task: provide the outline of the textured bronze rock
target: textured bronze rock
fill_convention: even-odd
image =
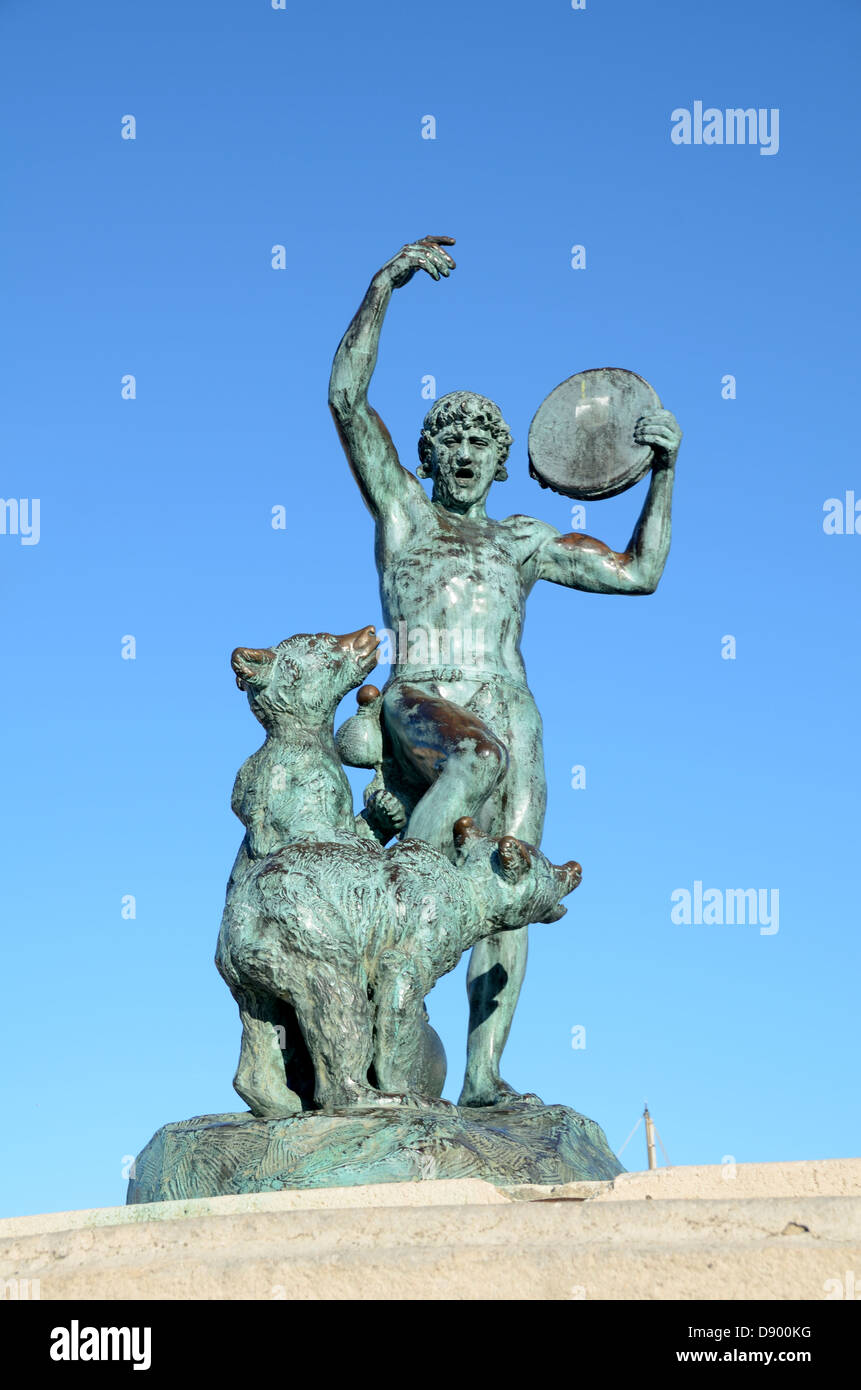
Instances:
[[[564,1106],[537,1106],[522,1104],[487,1108],[385,1111],[356,1108],[343,1112],[298,1115],[281,1119],[257,1119],[246,1113],[203,1116],[162,1127],[138,1157],[127,1200],[131,1204],[293,1188],[311,1188],[458,1178],[479,1178],[500,1185],[523,1183],[555,1184],[586,1179],[613,1178],[623,1170],[598,1125]]]

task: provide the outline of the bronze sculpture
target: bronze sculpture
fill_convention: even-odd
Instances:
[[[382,697],[382,717],[391,774],[389,788],[403,804],[402,833],[445,849],[451,821],[466,813],[489,834],[510,834],[540,844],[546,801],[541,719],[527,684],[520,644],[526,597],[539,579],[594,593],[641,595],[655,590],[668,554],[673,473],[681,435],[672,413],[660,409],[636,422],[635,441],[653,451],[651,487],[627,549],[620,553],[582,533],[563,535],[545,522],[517,515],[498,522],[487,515],[486,503],[493,481],[503,481],[511,437],[498,406],[481,396],[459,390],[436,401],[426,416],[419,443],[419,476],[433,480],[432,498],[401,464],[388,431],[368,399],[382,324],[392,293],[422,270],[438,281],[456,267],[447,249],[453,238],[430,236],[405,246],[377,272],[335,355],[328,398],[350,464],[376,525],[376,553],[385,628],[460,635],[461,652],[467,635],[483,634],[481,664],[398,660]],[[526,966],[527,934],[525,929],[487,937],[473,949],[468,980],[470,1015],[466,1073],[459,1105],[482,1106],[505,1102],[516,1094],[500,1077],[499,1061],[509,1033]]]
[[[333,715],[341,696],[367,678],[376,661],[377,635],[370,626],[340,638],[302,633],[271,649],[236,648],[231,667],[268,737],[237,776],[232,805],[246,830],[228,886],[216,961],[239,1006],[243,1032],[236,1088],[251,1110],[163,1125],[137,1159],[127,1201],[132,1203],[279,1188],[476,1176],[501,1184],[611,1177],[622,1168],[598,1125],[566,1107],[519,1095],[500,1078],[499,1066],[526,966],[527,924],[561,917],[561,901],[580,881],[579,864],[551,865],[539,850],[546,802],[541,719],[527,683],[520,645],[526,598],[538,579],[594,593],[649,594],[659,582],[669,547],[673,470],[681,436],[673,415],[659,408],[630,421],[614,409],[615,372],[630,399],[649,402],[651,387],[616,369],[570,378],[534,421],[529,453],[538,478],[575,495],[610,496],[651,466],[649,491],[627,550],[620,553],[581,533],[566,535],[531,517],[489,518],[485,505],[493,481],[504,481],[511,435],[497,405],[476,393],[455,391],[433,403],[420,434],[418,476],[432,480],[432,496],[400,463],[390,435],[366,397],[390,295],[422,269],[438,281],[454,269],[446,237],[410,242],[377,273],[335,356],[329,400],[351,466],[376,523],[376,551],[385,628],[403,636],[385,689],[366,684],[358,691],[359,710],[333,736]],[[424,996],[471,944],[469,1053],[459,1107],[441,1101],[445,1059],[427,1017]],[[584,482],[568,471],[562,427],[573,384],[581,427],[595,435]],[[342,763],[374,769],[363,811],[356,817]],[[612,418],[625,446],[613,457],[612,435],[597,435]]]

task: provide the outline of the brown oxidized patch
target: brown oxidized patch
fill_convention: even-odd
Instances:
[[[273,649],[253,649],[238,647],[231,653],[231,665],[236,677],[237,687],[241,690],[246,690],[246,681],[254,675],[254,666],[269,665],[275,660],[275,653]]]

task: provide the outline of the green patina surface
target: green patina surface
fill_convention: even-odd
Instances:
[[[404,247],[376,273],[336,353],[328,399],[348,460],[375,525],[375,551],[385,629],[395,637],[392,674],[381,696],[382,761],[363,759],[358,749],[343,754],[357,766],[375,765],[375,781],[400,803],[403,832],[448,853],[451,822],[466,814],[490,835],[512,834],[539,846],[544,826],[546,791],[540,716],[527,683],[520,643],[528,595],[539,580],[586,592],[628,596],[650,594],[658,585],[669,550],[673,480],[681,433],[673,414],[660,408],[633,422],[631,447],[651,449],[651,484],[628,546],[621,553],[583,533],[563,535],[546,522],[519,514],[497,521],[486,512],[491,488],[506,481],[511,434],[496,403],[471,391],[454,391],[433,402],[420,433],[418,477],[432,481],[431,497],[400,460],[388,430],[368,399],[383,324],[392,296],[421,272],[440,282],[455,270],[449,237],[427,237]],[[481,1106],[503,1102],[514,1093],[500,1076],[500,1060],[507,1040],[526,967],[527,931],[523,928],[481,936],[473,950],[467,979],[470,1009],[466,1071],[459,1104]],[[353,730],[349,744],[361,743]]]
[[[581,533],[563,535],[543,521],[520,515],[494,520],[485,509],[491,486],[505,481],[511,436],[498,405],[472,392],[455,391],[433,403],[420,434],[418,477],[405,468],[367,395],[389,299],[421,269],[437,281],[453,271],[449,238],[430,237],[406,246],[375,275],[334,359],[328,400],[353,473],[374,519],[384,629],[394,641],[391,676],[382,690],[364,684],[357,713],[334,735],[333,718],[340,699],[367,679],[377,660],[377,634],[371,625],[344,636],[300,633],[271,648],[236,648],[232,669],[267,737],[238,773],[231,804],[246,830],[229,882],[215,962],[239,1006],[243,1039],[234,1085],[251,1113],[203,1117],[162,1127],[138,1159],[128,1198],[133,1203],[263,1190],[473,1176],[501,1184],[608,1178],[622,1170],[599,1127],[572,1110],[518,1094],[501,1077],[500,1064],[525,971],[527,925],[558,920],[581,875],[577,862],[552,865],[540,851],[546,800],[541,720],[526,680],[520,644],[527,597],[539,579],[592,593],[644,596],[658,585],[669,548],[672,486],[681,433],[671,412],[656,408],[632,424],[625,448],[651,451],[651,484],[630,542],[621,553]],[[425,996],[470,948],[467,1067],[458,1108],[440,1100],[447,1060],[427,1015]],[[343,763],[374,771],[362,812],[355,816]]]
[[[127,1202],[143,1203],[292,1188],[314,1188],[455,1178],[478,1178],[500,1185],[523,1183],[555,1184],[588,1179],[611,1178],[623,1170],[598,1125],[564,1106],[524,1106],[508,1110],[498,1107],[457,1111],[402,1111],[397,1114],[358,1109],[338,1114],[311,1114],[270,1120],[254,1119],[249,1113],[200,1117],[161,1128],[137,1160]]]

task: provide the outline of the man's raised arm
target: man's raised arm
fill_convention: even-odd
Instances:
[[[640,595],[654,593],[661,577],[670,547],[672,494],[675,464],[681,440],[681,432],[673,415],[668,411],[660,410],[642,418],[635,427],[635,440],[653,446],[655,456],[649,492],[628,547],[624,552],[615,552],[603,543],[582,533],[554,534],[543,541],[536,555],[538,577],[566,586],[590,592]]]
[[[418,242],[407,244],[374,276],[360,307],[342,339],[334,358],[329,389],[329,402],[348,460],[371,513],[388,512],[412,486],[425,498],[424,490],[414,476],[402,467],[387,428],[367,399],[367,392],[376,363],[381,327],[393,290],[406,284],[418,270],[424,270],[435,280],[448,276],[455,263],[443,247],[454,244],[453,238],[428,236]]]

